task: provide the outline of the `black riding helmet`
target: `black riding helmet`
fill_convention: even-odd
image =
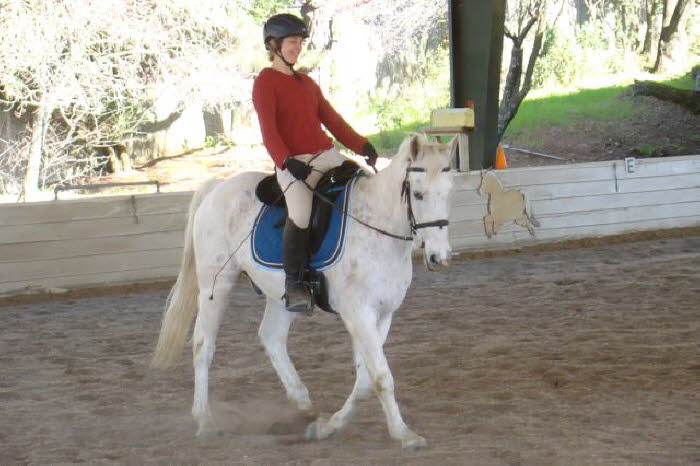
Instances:
[[[269,50],[269,40],[272,38],[280,40],[290,36],[300,36],[304,38],[308,38],[308,31],[303,21],[295,15],[289,14],[278,14],[271,17],[265,22],[263,30],[265,48]]]

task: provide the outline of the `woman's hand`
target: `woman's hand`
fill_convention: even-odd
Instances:
[[[285,167],[296,179],[304,181],[309,175],[311,173],[311,169],[308,165],[301,161],[292,157],[286,159]]]
[[[374,169],[377,173],[376,164],[378,156],[376,150],[370,142],[367,142],[363,148],[363,155],[366,159],[368,165]]]

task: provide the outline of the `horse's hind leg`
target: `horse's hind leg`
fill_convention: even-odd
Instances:
[[[221,277],[225,279],[219,281],[212,300],[209,296],[208,289],[200,286],[199,309],[192,337],[194,370],[195,374],[194,395],[192,414],[198,425],[197,437],[203,438],[216,434],[217,430],[213,418],[208,398],[208,380],[209,370],[215,350],[217,336],[222,312],[228,305],[231,288],[235,278]]]
[[[288,332],[292,322],[295,318],[295,314],[287,311],[281,301],[268,299],[264,315],[258,333],[267,354],[280,379],[284,386],[288,397],[291,401],[295,402],[298,408],[303,411],[311,411],[312,405],[307,388],[300,378],[288,354],[287,347]]]
[[[530,234],[534,235],[534,229],[529,217],[527,215],[523,214],[523,215],[517,217],[514,221],[517,225],[527,228]]]

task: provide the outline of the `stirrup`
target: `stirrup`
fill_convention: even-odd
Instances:
[[[314,307],[313,299],[306,283],[299,281],[295,282],[289,282],[285,283],[286,290],[283,298],[285,302],[285,307],[288,312],[300,313],[307,315],[311,315]],[[290,306],[289,291],[293,291],[297,294],[303,294],[303,296],[297,296],[297,301],[301,301],[302,299],[306,302],[297,303]]]

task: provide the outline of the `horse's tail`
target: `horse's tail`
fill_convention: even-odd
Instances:
[[[157,344],[151,365],[157,368],[165,368],[174,364],[186,341],[187,335],[198,306],[197,302],[199,294],[193,243],[193,225],[196,212],[205,197],[221,181],[213,179],[207,182],[195,192],[190,204],[187,225],[185,231],[185,239],[181,267],[175,284],[169,294]]]

